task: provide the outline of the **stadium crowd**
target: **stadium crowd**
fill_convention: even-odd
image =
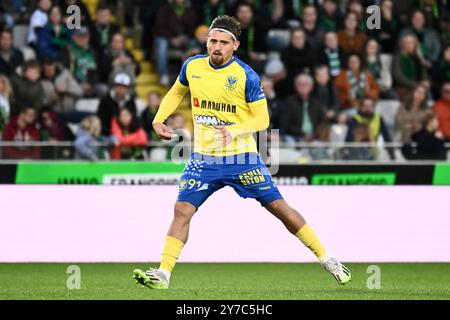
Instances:
[[[450,1],[444,0],[254,0],[250,1],[188,0],[157,1],[121,0],[98,1],[93,15],[83,0],[2,0],[0,4],[0,132],[2,141],[72,141],[75,147],[54,149],[5,145],[0,152],[0,158],[8,159],[71,158],[95,160],[104,157],[105,144],[110,159],[144,159],[147,142],[158,141],[150,125],[162,99],[161,91],[152,91],[146,94],[146,107],[139,111],[136,105],[136,81],[141,71],[141,64],[125,44],[137,23],[142,27],[142,46],[146,60],[152,61],[159,76],[158,85],[166,90],[175,80],[183,60],[192,55],[206,53],[205,43],[209,25],[216,16],[225,14],[237,16],[242,26],[241,43],[236,55],[259,73],[271,116],[271,128],[279,130],[279,134],[270,136],[294,147],[299,142],[331,142],[334,128],[345,128],[344,140],[348,142],[398,142],[403,144],[401,155],[407,159],[446,159],[445,143],[450,140]],[[331,155],[326,148],[311,149],[309,156],[314,160],[333,159],[370,160],[378,156],[372,147],[340,149],[339,155]],[[67,27],[67,7],[74,4],[80,6],[82,27],[74,30]],[[374,4],[380,7],[381,25],[376,29],[368,28],[366,7]],[[77,110],[76,101],[87,98],[98,98],[97,111],[92,113]],[[14,47],[14,30],[23,25],[28,26],[25,46]],[[166,121],[174,129],[183,128],[189,120],[177,112]],[[383,113],[383,101],[398,102],[394,113]],[[124,18],[120,25],[115,13],[120,9],[124,11]],[[391,160],[396,157],[394,150],[388,149]]]

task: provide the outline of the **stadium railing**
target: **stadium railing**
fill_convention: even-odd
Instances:
[[[327,163],[350,162],[372,162],[377,163],[381,162],[404,163],[415,161],[413,157],[406,159],[404,153],[405,145],[399,142],[381,143],[331,142],[305,142],[289,143],[275,142],[268,145],[260,144],[259,149],[260,153],[265,160],[282,164],[291,164],[323,162]],[[62,160],[71,161],[75,160],[75,143],[68,141],[32,141],[28,142],[16,141],[0,141],[0,161],[23,160]],[[161,142],[150,142],[142,148],[142,158],[135,161],[152,161],[159,162],[186,159],[191,152],[193,146],[189,143]],[[98,155],[99,161],[112,161],[110,156],[111,144],[96,143],[91,146],[98,148]],[[446,157],[438,160],[445,161],[450,158],[450,143],[445,143]],[[414,155],[417,146],[414,142],[409,145],[409,153]],[[428,162],[434,159],[427,159]]]

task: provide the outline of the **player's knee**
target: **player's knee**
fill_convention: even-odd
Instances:
[[[287,207],[289,207],[286,202],[282,199],[278,199],[270,203],[266,206],[269,211],[271,211],[275,213],[281,212],[286,210]]]
[[[174,211],[174,218],[178,220],[186,221],[190,221],[190,220],[195,212],[195,206],[194,208],[191,204],[178,202],[175,204]]]

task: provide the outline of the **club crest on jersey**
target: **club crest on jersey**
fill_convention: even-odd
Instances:
[[[186,189],[187,184],[187,180],[186,179],[182,179],[184,180],[181,180],[179,186],[181,191],[182,190]]]
[[[236,89],[236,85],[237,85],[238,78],[234,76],[228,76],[227,79],[225,86],[227,90],[232,90]]]

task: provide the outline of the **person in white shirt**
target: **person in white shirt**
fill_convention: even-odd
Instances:
[[[27,40],[29,45],[35,46],[37,42],[37,29],[44,27],[48,22],[48,13],[52,5],[52,0],[39,0],[37,9],[32,13],[30,20],[28,35]]]

